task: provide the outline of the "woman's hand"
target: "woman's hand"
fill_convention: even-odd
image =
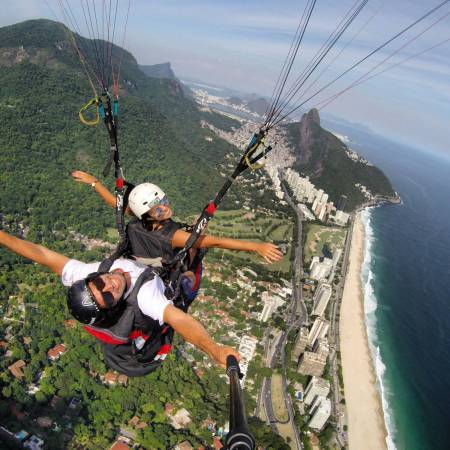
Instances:
[[[255,243],[255,247],[254,251],[260,255],[263,259],[269,263],[273,263],[279,261],[283,258],[283,254],[276,245],[271,243],[267,242],[265,243]]]
[[[89,174],[85,172],[79,171],[73,171],[72,174],[71,174],[75,181],[80,182],[91,185],[93,183],[98,182],[98,179],[92,175]]]

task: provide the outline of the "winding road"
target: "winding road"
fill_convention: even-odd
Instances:
[[[302,222],[304,218],[300,210],[295,204],[284,187],[285,198],[288,203],[295,212],[297,216],[297,242],[295,242],[294,257],[292,265],[292,287],[293,289],[291,301],[286,313],[286,321],[287,329],[276,339],[269,343],[269,338],[267,337],[265,354],[267,359],[267,366],[273,369],[280,363],[282,368],[282,381],[285,404],[288,412],[289,418],[285,423],[290,423],[296,440],[297,449],[303,449],[298,430],[294,422],[294,409],[291,398],[287,391],[286,370],[286,357],[285,348],[287,337],[290,331],[294,329],[298,329],[308,321],[306,306],[303,301],[301,279],[303,273],[302,254]],[[271,426],[273,431],[278,433],[277,423],[281,423],[276,418],[273,410],[271,386],[271,379],[264,378],[257,408],[257,414],[259,413],[261,402],[263,405],[266,413],[267,423]]]

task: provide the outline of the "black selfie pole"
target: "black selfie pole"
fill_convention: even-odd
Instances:
[[[245,409],[242,390],[240,383],[240,379],[242,376],[238,363],[235,357],[231,355],[227,357],[227,375],[229,376],[230,384],[230,430],[226,438],[225,450],[255,450],[255,441],[249,430],[245,413]]]

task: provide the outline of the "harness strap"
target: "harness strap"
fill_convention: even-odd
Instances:
[[[115,345],[120,345],[125,344],[129,342],[129,338],[122,338],[113,334],[112,332],[106,329],[102,329],[92,326],[86,325],[82,327],[90,334],[99,340],[108,344]]]

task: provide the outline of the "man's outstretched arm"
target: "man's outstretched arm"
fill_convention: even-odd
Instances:
[[[164,311],[164,322],[168,324],[188,342],[192,344],[207,354],[212,359],[216,361],[221,367],[225,368],[227,356],[232,354],[238,361],[241,357],[237,351],[230,347],[220,345],[213,341],[211,337],[202,325],[195,319],[172,305],[168,305]]]
[[[24,257],[49,268],[58,275],[61,275],[65,265],[69,260],[69,258],[45,247],[13,236],[3,231],[0,231],[0,245],[7,248],[13,252]]]

